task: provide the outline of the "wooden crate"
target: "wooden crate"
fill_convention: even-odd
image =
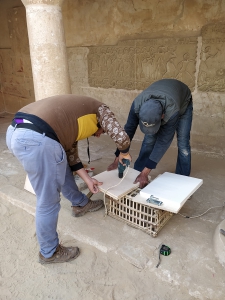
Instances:
[[[106,194],[107,204],[107,214],[112,217],[119,220],[124,222],[131,226],[139,229],[145,232],[153,237],[156,237],[158,233],[171,217],[172,217],[173,213],[155,208],[134,201],[134,197],[140,192],[140,189],[135,189],[137,190],[132,191],[126,195],[117,200],[107,195]]]

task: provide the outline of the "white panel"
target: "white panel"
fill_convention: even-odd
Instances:
[[[93,177],[94,178],[101,182],[103,182],[103,185],[99,186],[100,191],[115,199],[118,199],[127,194],[131,191],[135,189],[139,186],[139,182],[138,184],[133,184],[136,178],[140,173],[140,172],[133,169],[129,167],[129,168],[124,171],[124,176],[122,182],[121,180],[118,176],[118,170],[106,171],[103,172]],[[126,175],[126,173],[128,169],[128,173]]]
[[[159,176],[150,183],[144,188],[140,192],[140,194],[134,197],[134,201],[164,210],[172,212],[177,213],[184,204],[189,197],[202,185],[203,181],[204,180],[191,177],[165,172],[165,173]],[[164,203],[160,207],[146,202],[146,200],[152,195]]]
[[[24,184],[24,189],[35,195],[35,193],[31,184],[27,175],[26,174],[25,186]]]

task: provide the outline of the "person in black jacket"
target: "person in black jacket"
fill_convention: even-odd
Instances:
[[[145,134],[139,155],[134,164],[134,169],[141,172],[135,181],[140,183],[139,187],[142,188],[148,184],[148,176],[151,170],[155,168],[171,144],[176,131],[177,135],[178,154],[176,168],[176,174],[189,176],[191,171],[191,158],[190,135],[192,122],[193,108],[191,91],[184,83],[174,79],[162,79],[152,84],[135,98],[131,106],[127,121],[124,129],[132,141],[138,125],[139,125],[142,132]],[[117,148],[115,153],[116,157],[114,162],[106,169],[109,171],[117,168],[118,162],[118,156],[120,152]]]

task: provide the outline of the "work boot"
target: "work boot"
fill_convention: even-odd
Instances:
[[[72,206],[72,214],[74,217],[78,217],[82,216],[88,212],[93,212],[99,210],[104,204],[105,203],[101,200],[97,200],[93,201],[89,199],[88,203],[84,206],[83,207],[79,206]]]
[[[78,257],[80,253],[78,247],[65,247],[59,244],[51,258],[45,258],[39,251],[39,262],[42,264],[59,263],[68,262]]]

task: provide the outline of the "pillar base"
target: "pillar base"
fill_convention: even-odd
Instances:
[[[225,232],[225,220],[223,220],[217,227],[214,234],[214,249],[216,257],[218,258],[220,263],[225,267],[225,234],[224,236],[221,232],[220,234],[220,229],[223,229]]]

